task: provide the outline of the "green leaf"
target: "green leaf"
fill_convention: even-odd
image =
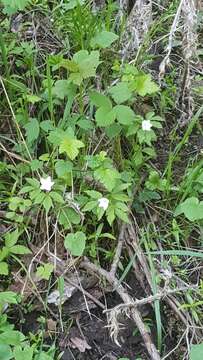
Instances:
[[[128,106],[124,105],[118,105],[114,107],[114,110],[116,114],[116,117],[119,123],[123,125],[131,125],[135,119],[135,114],[133,110]]]
[[[114,100],[117,104],[120,104],[130,99],[132,95],[132,93],[129,88],[127,83],[125,82],[121,82],[116,85],[110,88],[109,92]]]
[[[83,253],[85,249],[86,241],[86,235],[82,232],[77,232],[73,234],[68,234],[65,238],[65,243],[64,241],[65,248],[69,250],[73,256],[81,256]]]
[[[48,195],[47,194],[43,202],[43,206],[46,211],[47,214],[52,206],[53,208],[53,203],[51,197]]]
[[[58,193],[54,191],[52,191],[51,190],[50,195],[55,202],[63,204],[64,202],[64,200],[62,196]]]
[[[13,358],[13,354],[10,346],[8,345],[0,344],[0,359],[3,360],[9,360]]]
[[[98,206],[98,202],[94,200],[95,201],[90,201],[84,206],[83,210],[84,212],[93,210],[95,208]]]
[[[9,330],[7,331],[6,331],[1,334],[0,335],[0,344],[11,345],[20,345],[21,342],[24,341],[25,337],[20,331]]]
[[[31,252],[28,248],[22,245],[16,245],[12,247],[11,246],[10,251],[11,253],[21,255],[26,254],[30,254]]]
[[[4,6],[4,13],[11,15],[15,13],[20,10],[24,10],[26,6],[30,3],[30,0],[1,0]]]
[[[60,210],[59,221],[60,225],[63,225],[64,229],[69,229],[71,226],[71,224],[75,224],[75,225],[79,224],[81,220],[80,216],[74,209],[70,208],[64,208]]]
[[[38,120],[34,118],[30,119],[29,123],[27,123],[24,127],[26,131],[26,134],[27,140],[30,144],[31,143],[37,139],[39,135],[39,131],[40,131]]]
[[[185,216],[188,220],[193,221],[199,220],[203,219],[203,201],[199,202],[198,198],[194,197],[191,197],[187,199],[176,208],[175,212],[175,216],[180,215],[178,214],[184,213]]]
[[[107,209],[106,213],[107,217],[107,220],[110,225],[110,227],[115,219],[115,210],[113,206],[109,206]]]
[[[105,131],[107,135],[110,139],[112,139],[118,136],[120,133],[122,129],[122,127],[117,123],[115,123],[111,125],[105,129]]]
[[[201,344],[196,344],[191,346],[190,356],[190,360],[202,360],[203,358],[203,343],[199,343]]]
[[[5,291],[0,293],[0,303],[3,304],[7,303],[10,304],[16,304],[18,303],[17,298],[17,294],[12,291]]]
[[[90,92],[89,96],[92,103],[94,105],[98,107],[103,107],[107,109],[111,110],[112,106],[110,99],[106,96],[102,94],[95,91],[91,91],[93,92]]]
[[[106,48],[108,47],[114,42],[118,39],[118,35],[115,34],[115,33],[107,31],[101,31],[101,32],[97,34],[91,39],[90,44],[92,48],[96,48],[97,47],[102,48]]]
[[[86,191],[85,191],[90,197],[94,199],[98,199],[102,197],[102,194],[100,192],[93,190],[88,190]]]
[[[96,112],[95,117],[97,125],[101,127],[105,127],[110,125],[113,124],[116,118],[116,114],[114,110],[114,109],[109,110],[109,108],[104,107],[100,107]]]
[[[25,346],[23,350],[21,347],[22,346],[17,346],[19,347],[15,347],[13,352],[15,359],[16,360],[32,360],[33,358],[33,349],[34,351],[33,347],[27,346]]]
[[[55,170],[58,177],[64,177],[70,174],[73,168],[73,163],[68,160],[64,161],[66,160],[58,160],[55,164]]]
[[[40,278],[45,280],[49,280],[50,277],[54,269],[54,268],[53,264],[49,263],[43,265],[38,267],[37,270],[36,275]]]
[[[65,152],[70,159],[73,160],[76,158],[79,153],[79,149],[83,147],[85,147],[84,146],[83,142],[74,138],[72,138],[67,136],[61,141],[59,149],[59,153],[61,153]]]
[[[120,218],[120,219],[126,223],[130,223],[129,219],[126,213],[127,212],[125,212],[122,210],[118,208],[115,208],[115,212],[116,216]]]
[[[41,98],[35,95],[28,95],[30,94],[26,95],[26,99],[28,103],[29,102],[33,104],[34,104],[42,100]]]
[[[52,89],[53,95],[54,95],[60,99],[62,100],[67,97],[70,96],[75,89],[76,87],[68,80],[57,80],[55,83],[54,87]]]
[[[16,244],[20,235],[17,228],[16,230],[15,230],[15,231],[7,233],[5,236],[5,243],[6,247],[10,248],[11,247]]]
[[[9,271],[8,268],[8,264],[5,262],[0,262],[0,275],[8,275]],[[1,360],[1,356],[0,358]]]
[[[159,88],[154,81],[151,80],[151,75],[149,74],[145,74],[141,75],[138,75],[133,85],[133,90],[134,90],[141,96],[145,96],[148,94],[152,94],[158,91],[159,89]]]
[[[121,177],[118,171],[114,169],[107,168],[103,168],[101,167],[94,171],[94,175],[95,179],[100,181],[105,186],[108,191],[112,191],[116,184],[118,179]]]

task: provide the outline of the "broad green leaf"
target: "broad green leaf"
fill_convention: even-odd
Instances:
[[[151,80],[151,75],[149,74],[144,74],[136,77],[136,79],[133,84],[133,90],[137,92],[140,96],[145,96],[148,94],[152,94],[158,91],[159,89],[159,88],[154,81]]]
[[[115,210],[113,206],[109,206],[107,209],[106,213],[107,217],[107,220],[110,225],[110,227],[115,219]]]
[[[98,206],[98,201],[97,201],[93,200],[95,201],[90,201],[84,206],[83,210],[84,212],[93,210],[95,208]]]
[[[128,106],[124,105],[118,105],[114,107],[114,110],[116,114],[116,117],[119,123],[123,125],[131,125],[135,119],[135,114],[133,110]]]
[[[28,103],[29,102],[33,104],[34,104],[42,100],[41,98],[35,95],[26,95],[26,99]]]
[[[115,212],[116,216],[117,216],[123,221],[126,223],[130,223],[129,220],[128,216],[127,216],[126,212],[125,212],[118,208],[115,208]]]
[[[9,360],[13,358],[13,354],[10,346],[9,345],[1,344],[0,345],[0,359],[3,360]]]
[[[25,337],[20,331],[9,330],[7,331],[6,331],[1,334],[0,335],[0,344],[11,345],[20,345],[21,342],[24,341]]]
[[[86,235],[82,232],[77,232],[73,234],[68,234],[65,238],[65,243],[64,241],[65,248],[69,250],[73,256],[81,256],[83,253],[85,249],[86,241]]]
[[[0,293],[0,303],[3,304],[7,303],[12,304],[16,304],[18,303],[17,298],[17,294],[12,291],[5,291]]]
[[[120,133],[122,129],[122,127],[117,123],[115,123],[111,125],[106,128],[105,131],[107,135],[110,139],[112,139],[118,136]]]
[[[105,186],[108,191],[112,191],[116,184],[117,180],[121,177],[118,171],[114,169],[107,168],[103,168],[101,167],[94,171],[94,175],[95,179],[100,181]]]
[[[26,134],[27,140],[30,144],[31,143],[37,139],[39,135],[39,131],[40,131],[38,120],[34,118],[31,118],[29,122],[25,125],[24,124],[25,131],[26,129]]]
[[[196,344],[191,346],[190,356],[190,360],[202,360],[203,358],[203,343],[199,343],[201,344]]]
[[[17,228],[16,230],[15,230],[15,231],[7,233],[5,236],[5,243],[6,247],[10,248],[11,247],[16,244],[20,235]]]
[[[18,347],[15,347],[13,352],[15,359],[16,360],[32,360],[33,358],[33,349],[34,351],[33,347],[27,346],[23,347],[25,348],[23,350],[21,346],[16,346]]]
[[[73,160],[76,158],[79,153],[79,149],[83,147],[84,147],[84,145],[82,141],[72,138],[67,136],[61,141],[59,149],[59,153],[61,153],[65,152],[70,159]]]
[[[68,80],[57,80],[55,83],[54,87],[52,88],[53,94],[54,95],[60,99],[62,100],[66,97],[70,96],[70,94],[72,94],[76,87]]]
[[[49,263],[42,265],[37,268],[36,275],[40,278],[45,280],[49,280],[50,277],[54,269],[54,268],[53,264]]]
[[[47,214],[52,206],[53,208],[53,203],[51,198],[50,195],[46,195],[46,196],[43,202],[43,206],[46,211]]]
[[[104,107],[100,107],[96,112],[95,117],[97,125],[101,127],[105,127],[110,125],[113,124],[116,118],[116,114],[114,110],[115,109],[109,110],[109,108]]]
[[[10,252],[14,254],[18,254],[21,255],[26,254],[30,254],[31,252],[28,248],[22,245],[14,245],[16,246],[12,246],[10,249]]]
[[[8,264],[5,262],[0,262],[0,275],[8,275],[9,272],[8,268]]]
[[[199,220],[203,219],[203,201],[199,202],[198,198],[194,197],[191,197],[187,199],[176,208],[175,212],[175,216],[180,215],[178,214],[184,213],[185,216],[188,220],[193,221]]]
[[[1,0],[1,1],[4,6],[4,13],[11,15],[15,13],[20,10],[24,10],[26,6],[30,3],[30,0]]]
[[[73,168],[73,163],[68,160],[64,161],[66,160],[58,160],[55,164],[55,170],[58,177],[62,177],[66,176],[71,172]]]
[[[62,196],[58,193],[54,191],[51,191],[50,194],[51,197],[55,202],[63,204],[64,202],[64,200]]]
[[[86,191],[85,191],[90,197],[94,199],[98,199],[102,197],[102,194],[100,192],[93,190],[88,190]]]
[[[79,214],[72,208],[63,208],[60,212],[59,217],[59,221],[60,225],[63,225],[64,229],[69,229],[71,226],[71,224],[75,224],[76,225],[80,223],[81,219]]]
[[[120,104],[130,99],[132,95],[132,93],[129,88],[127,83],[125,82],[121,82],[116,85],[112,87],[111,88],[109,91],[114,101],[118,104]]]
[[[110,46],[110,45],[118,39],[118,35],[115,34],[115,33],[107,31],[101,31],[101,32],[95,35],[91,40],[90,44],[92,48],[96,48],[97,47],[102,48],[106,48]]]
[[[111,110],[112,106],[110,99],[106,96],[102,94],[95,91],[91,91],[93,92],[90,92],[89,96],[92,103],[94,105],[98,107],[103,107],[107,109]]]

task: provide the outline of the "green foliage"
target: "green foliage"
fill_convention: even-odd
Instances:
[[[191,346],[190,355],[190,360],[201,360],[203,356],[203,343],[195,345],[193,345]]]
[[[66,249],[68,249],[73,256],[81,256],[83,253],[85,249],[86,239],[86,237],[84,233],[80,231],[77,232],[73,234],[68,234],[65,239],[64,246],[65,244]]]
[[[117,35],[114,33],[107,31],[102,31],[98,33],[92,38],[92,39],[90,43],[92,48],[106,48],[110,46],[118,39],[118,35]]]
[[[188,198],[176,208],[175,213],[176,217],[177,216],[183,213],[188,220],[193,221],[199,220],[203,219],[203,201],[199,201],[198,198],[194,197],[189,197],[191,198]]]
[[[24,10],[26,6],[30,3],[30,0],[1,0],[1,1],[4,6],[4,12],[9,15],[11,15],[15,13],[20,10]]]
[[[54,269],[54,266],[52,264],[48,263],[38,267],[36,273],[36,275],[40,278],[45,280],[49,280],[50,277]]]

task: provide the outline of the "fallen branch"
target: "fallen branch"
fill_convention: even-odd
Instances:
[[[133,302],[134,301],[132,297],[128,294],[125,288],[123,287],[112,273],[107,271],[100,267],[99,267],[92,263],[86,258],[81,262],[80,266],[88,271],[95,273],[103,277],[112,285],[115,290],[119,295],[125,304],[128,304]],[[150,356],[150,360],[160,360],[160,355],[153,342],[147,328],[146,327],[142,319],[142,317],[139,311],[135,307],[131,309],[130,310],[130,314],[136,325],[142,337],[147,350]]]

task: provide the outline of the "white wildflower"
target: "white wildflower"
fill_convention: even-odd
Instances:
[[[53,185],[54,185],[54,183],[49,175],[47,178],[40,178],[40,182],[41,184],[40,189],[42,190],[49,191],[51,190]]]
[[[108,208],[109,204],[109,200],[108,199],[103,197],[103,198],[98,199],[98,201],[99,205],[98,203],[99,208],[103,208],[101,209],[106,210]]]
[[[152,126],[152,124],[150,120],[143,120],[142,123],[142,130],[146,131],[150,131]]]

